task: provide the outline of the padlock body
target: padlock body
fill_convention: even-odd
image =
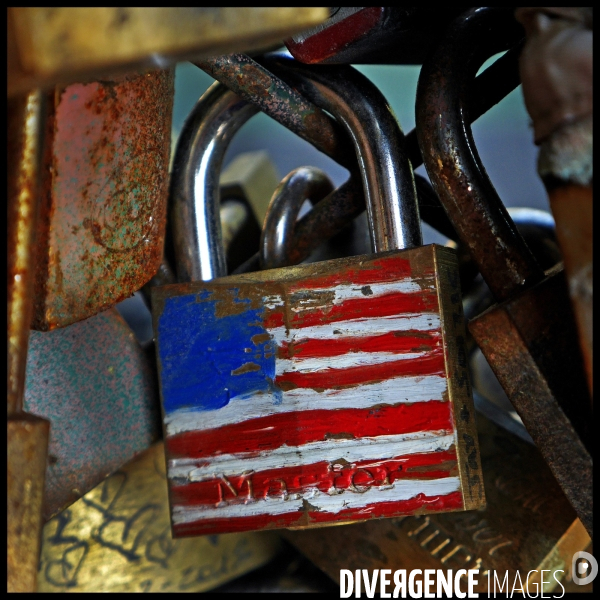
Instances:
[[[401,515],[473,509],[485,504],[464,340],[465,333],[456,256],[451,249],[432,245],[414,249],[348,258],[227,277],[212,281],[167,286],[153,290],[153,308],[163,409],[173,534],[179,536],[275,528],[323,526]]]

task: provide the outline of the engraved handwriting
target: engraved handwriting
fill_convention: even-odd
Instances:
[[[457,542],[443,527],[428,516],[409,516],[394,519],[394,525],[399,529],[403,529],[405,524],[409,524],[410,529],[405,530],[407,537],[412,538],[434,558],[438,559],[442,563],[457,568],[478,569],[484,573],[488,572],[487,567],[484,567],[483,556],[465,544]],[[455,520],[459,528],[467,534],[476,547],[483,548],[488,556],[494,557],[499,550],[513,545],[513,541],[509,539],[489,525],[486,519],[482,519],[476,514],[466,514]],[[475,564],[468,564],[473,560]]]
[[[538,491],[529,488],[527,482],[521,479],[513,478],[508,479],[498,476],[495,481],[495,485],[497,489],[516,501],[520,501],[522,506],[534,513],[539,512],[540,508],[548,503],[548,497]]]
[[[281,497],[284,501],[288,499],[287,485],[283,479],[277,478],[279,479],[273,479],[269,481],[269,485],[266,489],[263,497],[266,499],[268,497]]]
[[[219,495],[217,506],[227,503],[225,490],[228,490],[233,498],[238,498],[243,486],[246,485],[246,495],[245,500],[250,501],[255,500],[254,495],[251,477],[253,470],[245,473],[241,475],[242,480],[239,486],[239,489],[236,489],[229,478],[222,474],[217,484]]]
[[[56,532],[45,541],[53,548],[64,546],[62,553],[58,559],[51,560],[47,562],[43,571],[45,579],[51,584],[58,587],[75,587],[77,584],[77,577],[89,550],[89,544],[75,536],[64,535],[64,530],[72,520],[72,514],[70,510],[66,509],[55,518],[56,524]]]
[[[368,468],[355,466],[343,460],[337,460],[324,466],[322,471],[311,473],[300,473],[282,477],[267,478],[250,470],[242,475],[228,476],[223,474],[214,479],[215,507],[231,504],[241,504],[260,499],[271,499],[285,501],[291,498],[298,499],[310,489],[317,489],[324,493],[332,495],[344,492],[363,494],[372,487],[386,488],[392,485],[395,480],[403,474],[404,467],[398,460],[389,465],[376,464]],[[455,467],[455,461],[447,460],[441,465],[436,465],[434,469],[444,473],[449,472]]]

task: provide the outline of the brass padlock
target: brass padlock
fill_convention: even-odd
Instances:
[[[413,173],[403,148],[404,137],[385,99],[369,81],[352,70],[305,74],[322,92],[322,105],[349,129],[363,167],[362,174],[375,254],[153,289],[152,301],[164,418],[173,533],[178,536],[272,528],[321,526],[399,515],[473,509],[485,503],[464,341],[464,326],[456,259],[451,250],[435,245],[422,247]],[[196,225],[202,219],[189,219],[198,247],[205,250],[219,245]],[[195,164],[174,169],[174,173],[196,174]],[[201,189],[202,183],[197,179],[187,189]],[[193,139],[191,131],[181,138]]]

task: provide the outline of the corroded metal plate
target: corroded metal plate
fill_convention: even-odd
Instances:
[[[174,80],[173,69],[125,76],[117,80],[72,85],[56,91],[52,113],[48,120],[41,216],[37,240],[38,252],[36,269],[34,329],[45,331],[80,321],[112,306],[139,290],[157,271],[162,257],[168,189],[168,172]]]

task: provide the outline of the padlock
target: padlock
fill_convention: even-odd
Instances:
[[[564,274],[561,265],[544,273],[527,247],[486,175],[478,155],[467,120],[469,87],[480,64],[497,50],[505,35],[505,27],[514,25],[512,9],[485,7],[470,10],[454,22],[422,68],[417,91],[417,129],[424,162],[433,185],[461,240],[469,249],[498,304],[469,322],[469,330],[482,350],[501,384],[588,532],[592,532],[592,512],[591,403]]]
[[[421,64],[437,38],[442,35],[448,22],[464,11],[464,7],[440,6],[433,12],[424,7],[394,6],[396,7],[330,7],[330,16],[326,22],[288,38],[285,43],[290,52],[298,61],[308,64]]]
[[[321,79],[315,72],[306,73],[322,91],[322,105],[349,129],[361,162],[375,254],[153,289],[152,303],[163,411],[173,534],[179,536],[285,527],[308,527],[415,513],[474,509],[484,505],[484,496],[472,400],[464,347],[464,327],[455,253],[437,245],[417,247],[421,241],[412,169],[403,149],[403,137],[393,113],[377,89],[362,76]],[[216,228],[210,222],[196,242],[202,248],[214,247],[219,241],[205,239]],[[191,164],[184,168],[193,178],[199,166]]]
[[[29,340],[24,407],[29,413],[48,419],[53,425],[50,433],[43,516],[46,521],[86,493],[140,452],[147,449],[159,437],[160,423],[156,376],[151,355],[145,353],[127,324],[114,308],[85,320],[50,332],[31,331]]]
[[[7,12],[7,92],[10,97],[35,88],[81,80],[82,76],[106,77],[107,73],[150,66],[165,67],[176,62],[224,52],[259,50],[280,44],[283,38],[324,21],[329,11],[324,7],[88,7],[84,9],[70,7],[11,7]]]
[[[33,329],[47,331],[86,319],[129,297],[143,286],[157,271],[162,257],[168,192],[168,175],[174,83],[174,68],[144,72],[134,72],[107,80],[78,83],[56,88],[50,95],[46,140],[42,169],[42,193],[38,233],[35,280]]]
[[[163,442],[148,448],[47,523],[43,527],[42,547],[38,576],[38,592],[198,592],[212,589],[263,565],[274,557],[281,549],[280,537],[274,532],[245,533],[173,540],[170,531],[167,488],[163,485],[166,476]]]

